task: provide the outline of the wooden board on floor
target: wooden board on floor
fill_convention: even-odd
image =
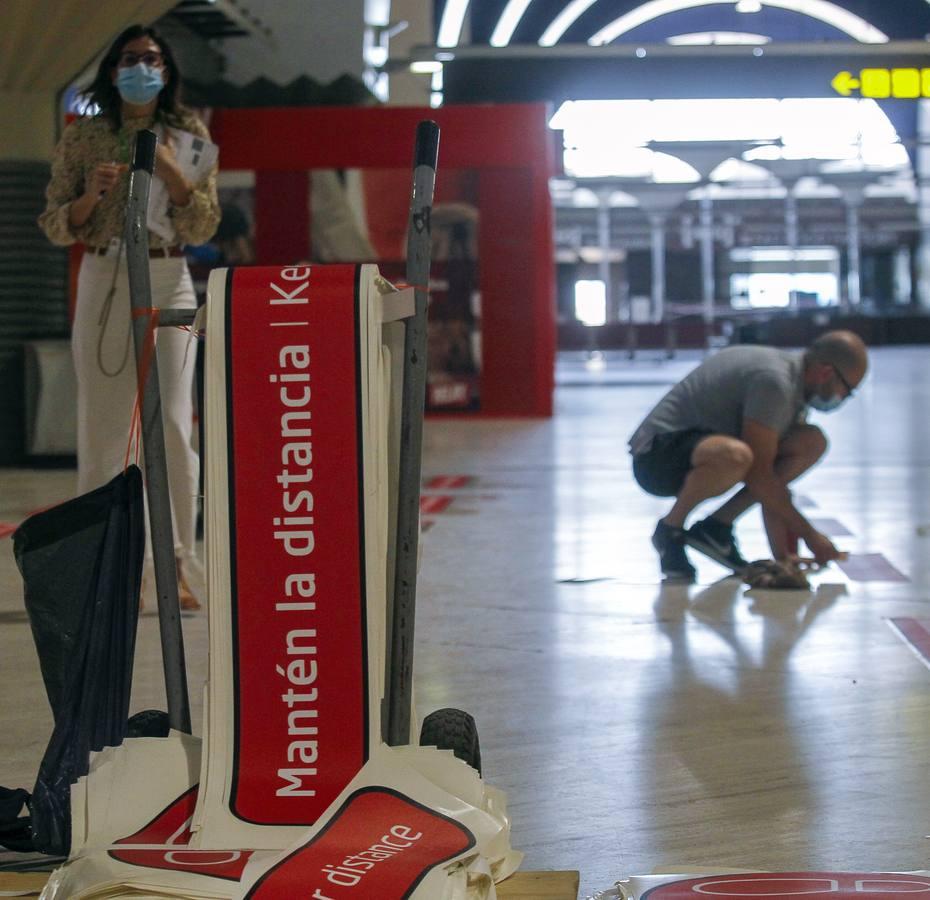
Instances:
[[[21,897],[38,896],[50,877],[50,873],[26,873],[0,872],[0,896]]]
[[[549,872],[518,872],[503,882],[499,883],[496,887],[499,900],[577,900],[579,887],[579,873],[575,871],[553,871]]]

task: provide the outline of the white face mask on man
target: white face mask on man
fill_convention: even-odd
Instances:
[[[854,387],[834,363],[826,363],[833,371],[834,378],[829,382],[841,384],[844,389],[841,393],[834,392],[825,397],[816,391],[812,395],[808,400],[808,405],[815,410],[822,412],[831,412],[837,409],[854,394]]]

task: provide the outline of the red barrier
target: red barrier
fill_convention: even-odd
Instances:
[[[496,416],[550,416],[554,383],[555,317],[552,217],[548,180],[555,170],[546,107],[540,104],[466,105],[433,109],[410,107],[307,107],[216,110],[211,123],[213,138],[219,144],[221,168],[256,171],[256,245],[259,264],[286,264],[298,261],[309,246],[310,223],[300,179],[314,168],[403,169],[406,183],[412,159],[412,138],[417,122],[429,117],[439,124],[441,132],[436,194],[438,202],[476,201],[480,212],[479,263],[482,304],[483,365],[480,388],[481,414]],[[463,178],[458,171],[443,184],[445,170],[477,170],[477,197],[460,196],[476,179]]]

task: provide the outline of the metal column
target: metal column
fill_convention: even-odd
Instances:
[[[656,323],[664,322],[665,312],[666,273],[665,268],[665,228],[666,216],[662,213],[650,212],[649,219],[651,228],[652,300],[652,320]]]
[[[703,317],[705,324],[712,324],[715,317],[715,273],[714,269],[715,259],[713,201],[711,197],[703,196],[699,200],[700,220],[700,238]]]
[[[859,204],[855,198],[846,198],[847,250],[848,267],[847,276],[847,289],[846,294],[848,306],[854,308],[860,306],[861,300],[860,224]]]
[[[798,266],[799,222],[797,199],[794,192],[794,183],[787,183],[784,210],[786,238],[790,253],[791,273],[792,285],[789,291],[789,307],[794,310],[798,309],[799,303],[798,292],[795,286]]]
[[[916,253],[916,303],[922,310],[930,310],[930,101],[923,99],[918,101],[918,144],[916,150],[915,173],[917,185],[917,212],[919,229]]]

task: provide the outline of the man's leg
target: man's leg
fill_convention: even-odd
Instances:
[[[686,517],[699,502],[725,492],[744,478],[752,462],[752,452],[744,442],[725,436],[696,431],[677,433],[657,438],[653,447],[644,457],[634,458],[634,474],[639,484],[648,492],[657,496],[675,496],[675,503],[666,517],[658,522],[651,541],[659,555],[661,570],[666,579],[693,581],[696,573],[685,552],[685,532],[683,527]]]
[[[705,500],[722,494],[744,479],[751,466],[753,457],[749,446],[740,440],[722,435],[711,435],[700,441],[692,451],[691,460],[692,467],[688,473],[672,508],[662,521],[667,525],[676,528],[683,528],[686,518],[697,505]]]
[[[773,467],[776,476],[786,485],[790,483],[812,467],[826,452],[828,442],[822,430],[817,426],[806,424],[792,428],[779,444],[778,452]],[[709,517],[715,520],[730,525],[757,501],[750,491],[744,487]],[[787,528],[782,520],[763,511],[763,520],[774,559],[784,559],[790,550]]]

